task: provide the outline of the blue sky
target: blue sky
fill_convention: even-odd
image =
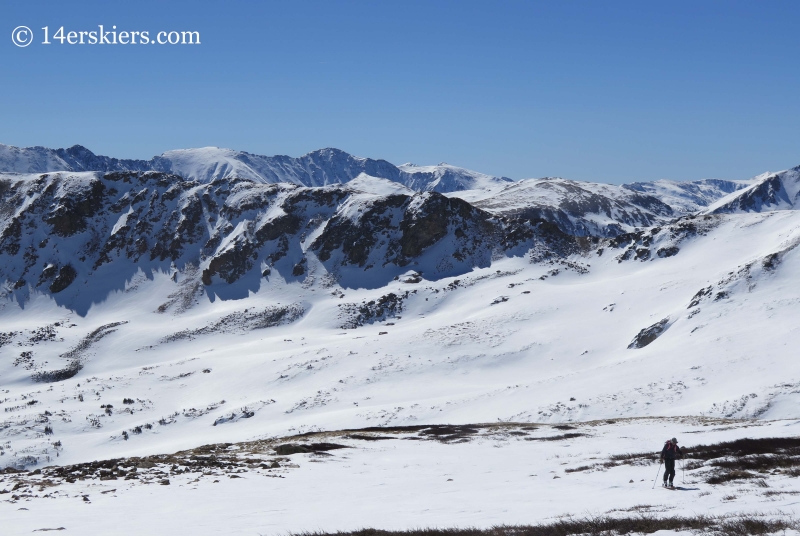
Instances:
[[[441,161],[515,179],[552,175],[614,183],[656,179],[743,178],[800,164],[800,51],[798,2],[681,2],[565,1],[541,2],[401,1],[389,2],[303,1],[79,2],[3,2],[0,84],[0,144],[59,147],[82,144],[99,154],[144,159],[169,149],[214,145],[263,154],[299,155],[329,145],[360,156],[431,165]],[[200,46],[41,45],[42,28],[93,31],[99,24],[129,31],[193,30],[201,33]],[[29,26],[36,34],[32,45],[18,49],[8,37],[17,25]]]

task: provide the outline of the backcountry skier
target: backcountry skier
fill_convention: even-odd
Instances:
[[[663,479],[663,487],[674,489],[673,481],[675,474],[675,460],[683,457],[683,454],[678,445],[677,439],[673,437],[672,439],[667,441],[662,449],[660,458],[665,464],[665,471]]]

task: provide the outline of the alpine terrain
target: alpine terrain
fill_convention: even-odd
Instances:
[[[563,515],[627,516],[706,511],[725,520],[768,513],[770,522],[790,514],[800,490],[800,364],[797,359],[800,324],[800,167],[743,180],[659,181],[610,186],[551,177],[513,181],[452,166],[397,165],[326,148],[297,158],[259,155],[217,148],[168,151],[147,161],[97,156],[82,146],[54,150],[0,145],[0,487],[3,525],[18,533],[63,527],[84,534],[179,532],[189,523],[202,533],[245,534],[296,531],[547,523]],[[675,435],[687,452],[678,494],[651,489],[663,443]]]

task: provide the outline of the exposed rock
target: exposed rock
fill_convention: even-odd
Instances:
[[[670,318],[666,317],[658,322],[646,328],[642,329],[628,346],[628,349],[637,349],[642,348],[652,343],[668,329]]]
[[[699,290],[692,298],[689,305],[688,305],[687,309],[691,309],[695,307],[700,304],[703,299],[711,294],[713,289],[711,286],[709,286]]]
[[[393,227],[393,209],[400,209],[406,206],[411,197],[403,195],[391,195],[385,198],[376,200],[367,204],[357,220],[350,218],[343,214],[338,214],[332,217],[322,232],[312,244],[311,248],[316,251],[320,260],[324,262],[330,259],[332,252],[341,248],[344,255],[344,263],[353,264],[363,267],[366,263],[370,253],[381,235]]]
[[[300,453],[326,452],[330,450],[335,450],[349,447],[342,445],[330,443],[311,443],[306,445],[302,444],[284,444],[276,446],[275,450],[278,455],[288,455]]]
[[[391,293],[382,296],[376,300],[371,300],[360,304],[352,303],[339,304],[338,306],[341,310],[340,316],[341,322],[340,327],[343,329],[353,329],[371,323],[382,321],[390,317],[394,317],[403,310],[403,301],[412,293],[408,291],[401,296]]]
[[[41,371],[34,373],[31,377],[34,382],[51,383],[65,380],[75,376],[83,367],[87,352],[92,345],[108,335],[117,331],[113,328],[126,324],[127,321],[111,323],[101,326],[90,333],[86,336],[74,347],[58,357],[69,360],[69,363],[64,367],[60,369],[47,371]]]
[[[657,253],[658,257],[663,258],[670,257],[678,254],[679,248],[675,246],[670,246],[666,247],[658,248]]]
[[[101,208],[105,191],[105,185],[100,180],[91,182],[90,187],[84,190],[79,190],[73,195],[62,197],[56,207],[44,218],[45,222],[51,225],[54,233],[62,237],[68,237],[86,229],[87,220],[95,215]]]
[[[292,271],[292,275],[296,277],[302,276],[306,271],[306,260],[304,257],[301,261],[294,265]]]
[[[384,284],[410,265],[430,280],[465,273],[475,268],[489,266],[498,255],[524,255],[530,251],[532,262],[547,261],[589,251],[598,238],[569,236],[551,222],[517,217],[497,217],[458,198],[450,198],[435,192],[416,193],[400,189],[388,194],[371,194],[343,184],[310,189],[292,184],[261,184],[241,179],[223,179],[200,183],[165,173],[118,170],[106,173],[52,173],[0,181],[0,281],[16,282],[17,289],[32,281],[37,290],[49,291],[60,305],[72,308],[82,314],[110,292],[124,290],[135,273],[168,273],[179,285],[191,278],[180,298],[165,302],[162,312],[178,301],[187,305],[204,290],[196,285],[238,285],[235,290],[211,289],[218,295],[245,295],[262,284],[266,269],[282,278],[305,277],[317,258],[323,265],[324,276],[343,285]],[[371,270],[371,277],[364,278],[359,274]]]
[[[55,294],[60,292],[67,288],[76,278],[78,274],[70,264],[60,267],[58,274],[49,287],[50,291]]]

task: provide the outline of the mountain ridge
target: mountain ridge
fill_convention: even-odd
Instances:
[[[486,187],[513,182],[509,178],[492,176],[449,165],[419,167],[411,165],[395,166],[386,160],[357,157],[336,148],[317,149],[297,158],[282,155],[266,156],[215,147],[171,150],[147,160],[123,159],[97,155],[79,144],[66,149],[51,149],[41,146],[22,148],[0,144],[0,172],[34,173],[98,171],[103,172],[126,171],[156,171],[175,174],[187,179],[208,182],[222,178],[241,178],[264,183],[276,183],[283,182],[312,187],[348,182],[363,173],[403,184],[415,190],[445,192]]]
[[[434,279],[467,272],[478,266],[489,266],[494,255],[515,253],[517,246],[526,251],[538,242],[547,242],[546,249],[553,254],[576,247],[575,239],[537,221],[497,217],[460,199],[435,192],[416,192],[364,175],[349,183],[310,188],[287,183],[263,184],[244,179],[217,179],[208,183],[188,181],[163,172],[101,172],[0,175],[0,257],[5,259],[0,269],[0,279],[10,282],[15,291],[28,288],[51,293],[59,304],[84,312],[111,292],[122,289],[137,270],[197,270],[196,279],[211,291],[227,297],[241,296],[257,289],[266,273],[274,272],[291,281],[306,279],[313,266],[335,276],[341,285],[375,288],[413,268]]]
[[[172,150],[147,160],[121,159],[97,155],[81,145],[55,150],[42,147],[21,148],[0,144],[0,172],[30,173],[77,172],[158,172],[174,175],[179,179],[207,183],[227,179],[244,179],[255,183],[274,184],[284,183],[307,187],[320,187],[346,183],[364,177],[387,180],[417,192],[435,192],[462,199],[497,216],[522,216],[554,222],[563,232],[578,236],[615,236],[644,227],[663,224],[676,218],[700,211],[724,197],[753,185],[755,180],[741,181],[711,179],[689,182],[662,181],[616,185],[576,181],[554,177],[514,181],[508,178],[489,175],[442,163],[435,166],[420,166],[408,163],[396,166],[385,160],[357,157],[335,148],[319,149],[297,158],[281,155],[271,157],[216,147]]]

